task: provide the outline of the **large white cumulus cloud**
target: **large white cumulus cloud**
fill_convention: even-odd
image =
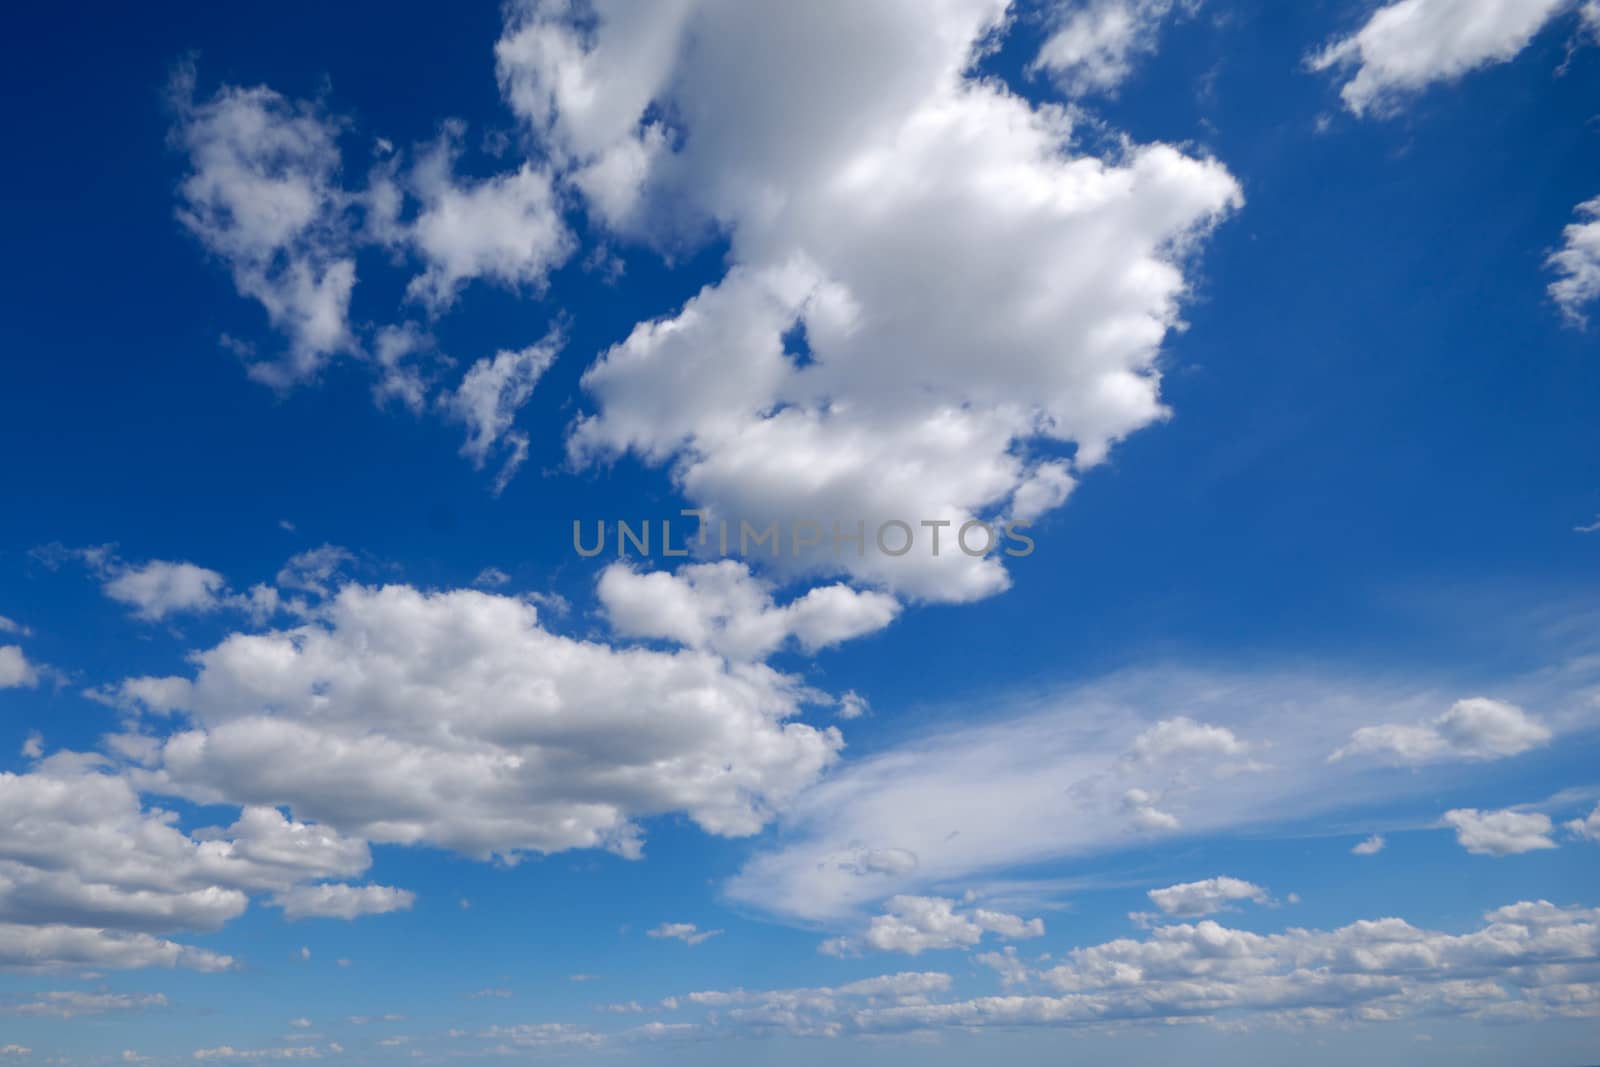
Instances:
[[[1128,145],[1111,158],[1083,153],[1064,110],[1034,106],[971,69],[984,40],[999,29],[1008,6],[998,0],[881,3],[755,4],[691,0],[642,7],[603,0],[590,6],[532,2],[515,7],[497,51],[503,91],[598,217],[620,233],[666,244],[718,229],[732,241],[730,272],[664,320],[641,323],[585,377],[599,411],[580,422],[569,443],[580,461],[631,452],[671,466],[682,489],[717,515],[743,520],[952,521],[1043,511],[1064,499],[1074,472],[1102,461],[1113,442],[1163,416],[1157,358],[1188,287],[1184,255],[1241,197],[1223,166],[1164,145]],[[996,559],[916,553],[897,561],[871,552],[836,565],[919,598],[964,600],[995,593],[1008,579]]]
[[[198,673],[178,700],[192,725],[165,738],[148,774],[150,786],[205,800],[288,806],[301,817],[377,842],[436,844],[479,857],[594,847],[638,854],[640,818],[681,811],[709,833],[738,836],[758,831],[778,805],[814,780],[843,746],[838,732],[791,721],[809,694],[796,680],[762,664],[731,662],[709,651],[621,648],[559,636],[543,628],[532,603],[470,590],[428,594],[406,586],[345,587],[311,622],[285,631],[235,634],[197,657]]]

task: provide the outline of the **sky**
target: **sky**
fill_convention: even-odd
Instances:
[[[514,1],[504,5],[240,4],[19,11],[5,46],[8,233],[0,354],[0,1064],[536,1061],[672,1064],[1147,1064],[1593,1064],[1600,1061],[1600,428],[1600,6],[1593,0],[1106,0]]]

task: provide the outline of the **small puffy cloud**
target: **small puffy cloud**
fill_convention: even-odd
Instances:
[[[171,96],[178,116],[172,140],[187,156],[189,171],[179,186],[178,220],[212,253],[229,265],[238,293],[260,303],[273,326],[287,337],[290,349],[281,360],[253,362],[251,376],[277,388],[314,378],[331,356],[356,348],[347,317],[356,275],[354,259],[348,255],[343,216],[348,200],[338,185],[340,123],[309,104],[293,102],[267,88],[222,87],[208,101],[196,102],[194,70],[185,68],[174,79]]]
[[[986,932],[1005,939],[1018,939],[1042,936],[1045,927],[1041,919],[1026,919],[1007,913],[980,908],[957,910],[957,902],[947,898],[899,895],[887,901],[886,911],[871,920],[864,938],[866,944],[876,950],[917,955],[924,951],[968,947],[978,944]]]
[[[1571,834],[1584,839],[1600,843],[1600,804],[1586,817],[1570,820],[1563,825]]]
[[[837,708],[836,714],[839,719],[847,721],[859,718],[867,714],[870,709],[870,704],[867,699],[851,689],[840,696]]]
[[[1600,295],[1600,196],[1578,205],[1574,212],[1578,219],[1564,228],[1564,245],[1549,256],[1546,264],[1560,276],[1548,286],[1548,292],[1570,324],[1581,327],[1587,325],[1587,309]]]
[[[510,583],[511,579],[510,575],[500,568],[489,566],[480,571],[473,581],[473,586],[479,588],[498,588]]]
[[[549,272],[564,262],[576,248],[576,241],[565,225],[549,173],[525,162],[517,171],[477,181],[461,182],[452,174],[464,125],[447,121],[438,142],[419,159],[411,175],[411,187],[423,206],[409,231],[409,241],[428,266],[410,282],[407,293],[436,313],[450,307],[464,281],[481,278],[515,289],[542,290]]]
[[[1251,747],[1225,727],[1198,722],[1184,715],[1161,721],[1138,736],[1130,749],[1129,757],[1147,764],[1170,759],[1207,758],[1219,761],[1231,760],[1242,761],[1247,759]]]
[[[809,653],[885,628],[899,614],[900,604],[888,594],[857,590],[843,584],[819,586],[781,606],[775,603],[771,584],[754,577],[745,563],[731,560],[683,566],[675,572],[659,571],[640,572],[621,562],[610,565],[602,574],[596,589],[612,629],[620,635],[668,640],[692,648],[705,648],[738,661],[765,658],[791,639]]]
[[[300,552],[290,558],[278,572],[275,579],[278,586],[285,590],[310,594],[320,599],[329,595],[346,565],[355,561],[355,556],[345,548],[330,544],[324,544],[319,547]]]
[[[1151,833],[1178,830],[1181,825],[1180,820],[1174,815],[1157,807],[1157,799],[1150,791],[1140,788],[1132,788],[1123,793],[1122,809],[1129,817],[1129,824],[1138,832]]]
[[[0,689],[37,686],[39,678],[39,672],[37,667],[29,661],[20,647],[15,645],[0,645]]]
[[[1458,843],[1470,853],[1499,857],[1558,847],[1551,837],[1554,825],[1546,814],[1513,810],[1481,811],[1474,809],[1454,809],[1443,815],[1443,823],[1455,829]]]
[[[1475,698],[1458,701],[1448,711],[1430,721],[1414,725],[1388,724],[1358,728],[1347,743],[1328,757],[1332,762],[1355,756],[1375,756],[1406,765],[1455,760],[1484,761],[1514,756],[1547,743],[1553,734],[1545,725],[1515,705],[1487,698]]]
[[[656,939],[676,939],[690,945],[697,945],[725,932],[721,930],[699,930],[695,923],[669,923],[665,922],[647,932],[647,936]]]
[[[31,635],[31,629],[5,616],[0,616],[0,633],[24,637]]]
[[[1386,840],[1381,834],[1373,834],[1352,847],[1351,854],[1359,856],[1369,856],[1379,854],[1386,846]]]
[[[1131,73],[1137,60],[1155,52],[1161,27],[1171,15],[1192,13],[1199,5],[1199,0],[1090,0],[1084,4],[1056,5],[1055,23],[1032,65],[1034,70],[1047,71],[1063,90],[1073,95],[1114,91]]]
[[[276,896],[274,902],[282,907],[286,918],[292,920],[311,917],[348,919],[411,909],[416,895],[411,891],[380,885],[357,886],[334,883],[296,886]]]
[[[467,437],[461,451],[478,469],[482,468],[493,451],[501,451],[507,454],[495,483],[496,492],[502,491],[526,457],[529,441],[526,434],[513,428],[516,415],[529,399],[537,382],[553,362],[563,343],[560,333],[552,333],[539,343],[520,350],[499,351],[492,359],[480,359],[470,368],[457,388],[443,399],[442,408],[448,415],[467,426]]]
[[[1348,109],[1355,114],[1393,111],[1400,100],[1435,83],[1453,81],[1476,69],[1508,61],[1520,53],[1546,24],[1572,7],[1572,0],[1400,0],[1376,10],[1358,32],[1330,43],[1307,61],[1314,71],[1355,69],[1355,75],[1341,87],[1340,95]]]
[[[1165,915],[1186,918],[1205,916],[1225,910],[1235,902],[1244,901],[1263,904],[1269,900],[1266,890],[1249,882],[1225,876],[1148,891],[1148,897]]]
[[[139,618],[157,622],[176,613],[204,613],[222,607],[226,582],[221,574],[192,563],[153,560],[141,565],[118,566],[102,587],[109,598],[132,607]]]

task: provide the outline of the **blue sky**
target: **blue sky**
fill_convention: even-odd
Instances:
[[[26,13],[7,50],[10,232],[0,405],[6,485],[0,552],[0,1063],[321,1060],[379,1064],[477,1057],[639,1063],[1169,1062],[1594,1063],[1600,1043],[1600,680],[1594,635],[1600,485],[1594,314],[1600,306],[1600,11],[1591,0],[1452,0],[1247,6],[1218,0],[632,5],[530,2],[452,12],[360,4]],[[730,523],[915,528],[912,552],[719,553],[616,555],[616,521],[693,530],[684,508]],[[951,551],[966,522],[1026,530],[1030,555]],[[612,530],[599,557],[574,551],[573,522]]]

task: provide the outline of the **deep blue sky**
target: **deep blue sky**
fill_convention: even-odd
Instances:
[[[1404,771],[1373,794],[1217,831],[997,868],[987,878],[1078,879],[1091,884],[1048,900],[1046,939],[1018,944],[1025,958],[1142,934],[1127,923],[1152,888],[1228,874],[1269,888],[1276,904],[1216,918],[1261,933],[1397,915],[1422,928],[1467,933],[1488,909],[1526,899],[1593,907],[1600,848],[1583,841],[1500,859],[1468,854],[1437,820],[1448,808],[1502,809],[1596,786],[1592,697],[1575,662],[1591,652],[1600,535],[1574,532],[1600,515],[1596,334],[1567,325],[1549,299],[1546,261],[1579,203],[1600,193],[1600,51],[1554,24],[1511,60],[1417,95],[1392,117],[1359,118],[1341,109],[1334,78],[1304,69],[1303,56],[1362,22],[1361,5],[1218,3],[1169,27],[1115,95],[1086,100],[1090,115],[1139,142],[1164,140],[1221,161],[1241,184],[1245,203],[1194,250],[1183,328],[1162,345],[1163,397],[1173,416],[1131,435],[1035,530],[1038,552],[1012,566],[1013,588],[978,603],[911,605],[889,628],[813,656],[787,649],[771,662],[830,692],[859,691],[873,714],[845,724],[845,767],[959,727],[1006,721],[1117,672],[1196,672],[1235,681],[1293,675],[1352,691],[1500,698],[1568,726],[1555,744],[1502,761]],[[39,730],[51,750],[93,751],[118,714],[84,693],[136,675],[193,675],[185,657],[253,624],[232,614],[136,621],[83,562],[36,551],[113,544],[122,561],[193,561],[243,590],[319,544],[346,546],[354,581],[457,590],[497,566],[515,593],[560,593],[574,606],[549,626],[572,637],[606,638],[594,591],[600,566],[571,553],[570,522],[580,517],[672,514],[684,502],[664,470],[631,458],[575,471],[562,452],[571,421],[595,407],[578,380],[599,353],[725,275],[725,240],[663,255],[642,242],[610,241],[627,268],[614,282],[570,259],[541,296],[472,283],[431,330],[459,367],[566,326],[567,345],[515,419],[531,440],[531,459],[501,495],[459,455],[460,426],[372,403],[370,373],[358,360],[337,360],[315,383],[279,393],[250,380],[218,336],[278,344],[258,305],[237,295],[226,266],[175,221],[175,190],[186,169],[165,87],[178,64],[193,59],[202,99],[223,85],[266,86],[344,117],[345,178],[359,185],[373,136],[412,151],[452,116],[468,124],[460,173],[485,178],[515,165],[483,149],[485,135],[520,136],[493,78],[496,7],[290,4],[18,9],[4,53],[7,233],[0,355],[0,614],[32,630],[22,650],[55,671],[34,687],[0,690],[0,769],[25,774],[24,739]],[[820,987],[903,970],[948,970],[964,997],[999,993],[992,973],[960,952],[830,959],[815,944],[847,930],[788,920],[726,896],[726,881],[795,828],[725,840],[667,814],[649,819],[644,861],[584,850],[491,865],[436,847],[375,846],[369,881],[416,891],[413,910],[343,923],[254,907],[220,931],[178,937],[247,961],[235,974],[145,971],[0,976],[0,997],[57,989],[160,991],[167,1007],[74,1020],[0,1017],[0,1041],[92,1063],[128,1050],[177,1060],[202,1047],[268,1048],[297,1016],[369,1063],[400,1062],[377,1038],[565,1020],[606,1031],[650,1019],[596,1014],[594,1004],[654,1001],[700,989]],[[1276,1062],[1292,1039],[1270,1029],[1238,1037],[1190,1027],[1123,1043],[1038,1029],[943,1037],[932,1046],[748,1038],[626,1047],[637,1062],[969,1062],[978,1055],[1054,1063],[1064,1049],[1101,1062]],[[1500,1027],[1447,1015],[1323,1034],[1301,1059],[1458,1062],[1467,1042],[1488,1062],[1574,1063],[1599,1035],[1592,1018]],[[364,251],[352,319],[396,321],[411,267]],[[1035,103],[1060,95],[1027,69],[1042,32],[1029,16],[984,67]],[[238,809],[151,797],[191,828],[231,823]],[[698,946],[642,935],[668,920],[727,932]],[[1390,848],[1361,866],[1350,845],[1381,830]],[[601,228],[575,208],[569,219],[587,252]],[[1587,814],[1588,795],[1547,809],[1557,822]],[[336,1026],[346,1016],[393,1012],[405,1023]]]

